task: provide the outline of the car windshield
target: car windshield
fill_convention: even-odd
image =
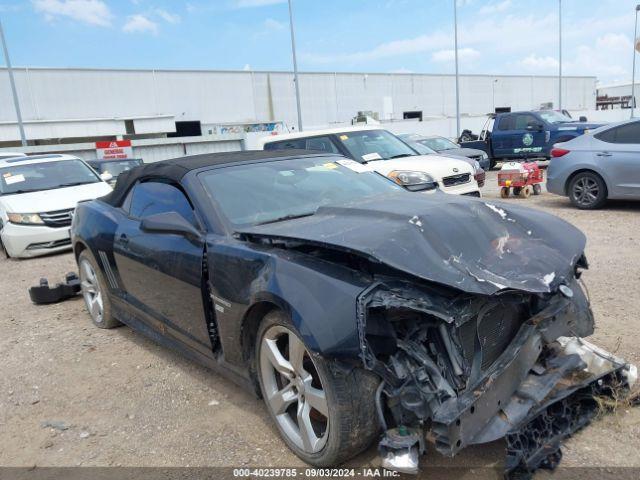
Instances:
[[[385,130],[365,130],[361,131],[344,132],[336,135],[339,140],[348,151],[352,158],[359,162],[365,163],[369,161],[392,159],[418,155],[418,153],[401,140],[391,133]]]
[[[461,148],[458,145],[444,137],[434,137],[430,138],[426,138],[420,141],[420,143],[438,152],[448,150],[457,149]]]
[[[105,162],[97,164],[94,168],[100,173],[109,173],[115,178],[122,173],[142,164],[139,160],[128,160],[126,161],[113,161]]]
[[[83,161],[71,159],[57,161],[26,164],[17,163],[0,169],[0,195],[4,195],[54,189],[85,184],[100,182],[100,179]]]
[[[574,122],[576,121],[561,113],[554,111],[550,110],[548,111],[544,111],[538,112],[541,117],[547,122],[553,124],[570,122]]]
[[[359,163],[346,159],[322,157],[275,161],[225,167],[203,172],[200,176],[205,189],[230,223],[237,227],[277,222],[305,216],[313,215],[320,206],[331,204],[341,205],[370,197],[403,192],[403,188]]]

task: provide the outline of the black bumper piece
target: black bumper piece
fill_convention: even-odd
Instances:
[[[80,281],[76,273],[70,272],[65,277],[64,283],[57,283],[54,287],[50,287],[47,278],[41,278],[39,285],[29,288],[29,294],[32,302],[36,304],[47,304],[59,302],[75,296],[80,292]]]
[[[521,426],[509,432],[505,437],[507,443],[505,469],[505,480],[529,480],[537,469],[555,470],[562,457],[561,442],[587,425],[599,413],[607,410],[611,402],[606,402],[615,398],[624,382],[616,370],[577,389],[569,391],[564,390],[535,410]]]

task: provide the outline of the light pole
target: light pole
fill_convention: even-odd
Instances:
[[[456,123],[457,139],[460,135],[460,112],[459,89],[459,77],[458,54],[458,40],[457,17],[457,0],[453,0],[454,10],[454,25],[455,47],[455,80],[456,102]]]
[[[498,82],[498,79],[494,79],[492,83],[492,88],[493,106],[493,113],[495,113],[496,106],[495,101],[495,87]]]
[[[635,21],[633,43],[633,56],[632,79],[631,106],[631,118],[634,118],[635,102],[635,74],[636,52],[635,48],[636,48],[637,31],[638,19],[638,13],[640,10],[640,4],[637,4],[635,11]]]
[[[291,0],[288,0],[289,13],[292,50],[294,73],[295,90],[296,98],[297,111],[298,127],[298,131],[303,131],[302,121],[300,99],[299,81],[298,76],[297,61],[295,45],[295,39],[293,19],[292,6]]]
[[[558,96],[559,99],[558,104],[558,109],[562,112],[562,0],[559,0],[559,84],[558,89],[559,87]]]
[[[27,147],[27,142],[23,124],[21,112],[14,78],[7,45],[5,39],[1,21],[0,22],[0,41],[2,44],[3,50],[9,76],[10,82],[17,119],[21,140],[22,147]]]

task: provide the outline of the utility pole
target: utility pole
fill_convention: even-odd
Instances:
[[[638,11],[640,11],[640,4],[637,4],[635,11],[635,23],[633,43],[633,56],[632,79],[631,107],[631,118],[634,118],[635,102],[635,87],[636,55],[636,49],[635,51],[637,38],[638,14]]]
[[[559,88],[558,94],[559,98],[558,105],[558,109],[562,112],[562,0],[559,0],[559,84],[558,88]]]
[[[14,77],[7,46],[1,21],[0,22],[0,41],[2,44],[3,50],[9,76],[10,82],[17,119],[21,140],[22,147],[27,147],[27,142],[23,124],[21,112]]]
[[[294,76],[296,99],[297,111],[298,127],[298,131],[303,131],[301,111],[300,93],[299,84],[296,53],[295,44],[295,39],[293,18],[292,7],[292,0],[288,0],[289,13],[290,21],[290,30],[292,49],[293,62],[294,72]]]
[[[458,53],[458,40],[457,17],[457,0],[453,0],[454,10],[454,25],[455,47],[455,80],[456,102],[456,124],[457,138],[459,138],[461,133],[460,126],[460,111],[459,88],[459,76]]]

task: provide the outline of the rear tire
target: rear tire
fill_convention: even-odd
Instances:
[[[533,187],[533,194],[536,195],[536,196],[541,194],[542,190],[542,188],[540,184],[534,184]]]
[[[309,464],[319,467],[335,466],[353,457],[369,446],[375,438],[380,429],[376,414],[375,391],[379,381],[377,376],[362,369],[354,368],[346,370],[309,351],[288,316],[277,309],[267,314],[259,327],[255,348],[255,365],[262,395],[268,411],[285,443],[296,455]]]
[[[530,185],[526,185],[520,189],[519,196],[524,199],[529,198],[532,192],[532,188]]]
[[[122,325],[112,314],[111,305],[107,286],[101,271],[93,257],[88,250],[83,250],[78,257],[79,276],[81,281],[81,292],[93,324],[98,328],[109,329]]]
[[[501,198],[508,198],[510,193],[510,191],[509,187],[502,187],[500,191],[500,194]]]
[[[599,208],[604,205],[607,199],[607,192],[606,185],[600,176],[594,172],[585,171],[579,173],[572,178],[569,184],[568,193],[571,203],[578,209],[590,210]]]

